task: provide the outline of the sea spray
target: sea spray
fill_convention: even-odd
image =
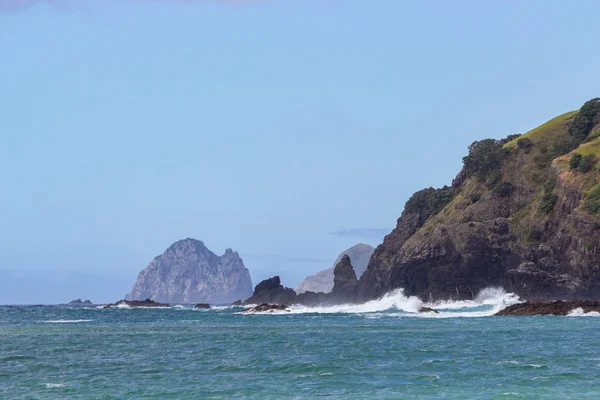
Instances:
[[[403,289],[397,289],[377,299],[361,304],[344,304],[340,305],[311,307],[296,305],[290,307],[290,313],[295,314],[313,313],[322,314],[344,313],[365,314],[377,314],[376,316],[400,317],[413,316],[436,318],[461,317],[477,317],[490,316],[510,305],[520,302],[519,297],[512,293],[508,293],[501,288],[491,287],[484,289],[477,294],[473,300],[450,300],[434,302],[425,302],[414,296],[406,296]],[[436,309],[440,313],[418,313],[421,306]]]

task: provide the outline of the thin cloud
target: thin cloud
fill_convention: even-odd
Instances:
[[[333,232],[329,232],[328,235],[343,237],[361,238],[376,239],[382,239],[386,235],[391,232],[391,229],[381,228],[344,228]]]

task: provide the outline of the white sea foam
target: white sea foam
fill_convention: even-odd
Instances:
[[[41,322],[48,323],[79,323],[90,322],[93,320],[85,319],[80,319],[78,320],[55,320],[43,321]]]
[[[587,312],[587,313],[581,308],[577,308],[569,312],[568,316],[573,317],[599,317],[600,313],[595,311]]]
[[[446,318],[453,317],[481,317],[493,315],[505,307],[519,302],[519,297],[500,288],[485,288],[472,300],[429,302],[424,302],[417,297],[404,295],[404,289],[397,289],[376,300],[372,300],[363,304],[353,304],[311,307],[296,305],[290,307],[290,312],[295,314],[312,313],[348,313],[365,314],[366,318],[399,317]],[[431,312],[423,313],[418,312],[421,307],[428,307],[436,309],[438,313]]]
[[[46,383],[44,384],[47,389],[57,388],[61,388],[66,386],[64,384],[54,383]]]

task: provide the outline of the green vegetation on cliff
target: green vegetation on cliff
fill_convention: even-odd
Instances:
[[[584,104],[580,110],[565,113],[522,135],[511,135],[504,139],[485,139],[471,143],[468,154],[463,158],[463,168],[450,186],[439,189],[428,188],[415,193],[408,201],[395,229],[374,253],[368,268],[359,283],[359,298],[371,298],[401,286],[407,295],[417,295],[423,298],[470,298],[479,290],[487,286],[500,285],[527,298],[600,297],[600,172],[597,161],[600,156],[600,99],[592,99]]]

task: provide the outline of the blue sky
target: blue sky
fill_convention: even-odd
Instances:
[[[218,255],[228,247],[240,252],[255,282],[278,273],[286,285],[294,286],[306,275],[330,266],[339,252],[359,241],[377,245],[396,222],[408,197],[419,188],[449,184],[459,170],[468,145],[474,140],[523,132],[600,94],[600,55],[597,50],[599,4],[594,1],[577,1],[577,7],[557,0],[519,2],[358,0],[182,1],[10,1],[0,0],[0,303],[55,303],[83,297],[99,302],[118,300],[129,290],[139,271],[173,242],[186,236],[201,239]]]

